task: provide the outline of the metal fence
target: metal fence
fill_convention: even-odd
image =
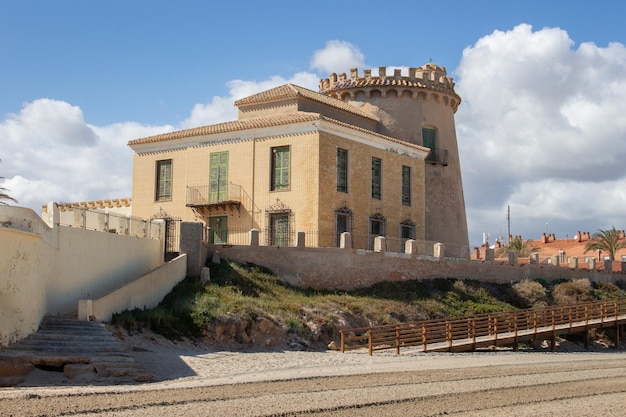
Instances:
[[[244,245],[250,245],[250,228],[226,228],[222,229],[206,228],[204,235],[205,241],[211,244]],[[283,231],[277,231],[270,228],[259,229],[259,244],[263,246],[273,246],[292,247],[297,245],[297,232],[293,230]],[[305,247],[339,247],[340,241],[340,234],[311,230],[304,231]],[[352,249],[374,250],[374,243],[377,236],[369,235],[352,235]],[[384,241],[385,246],[384,250],[390,252],[405,253],[407,239],[393,238],[386,237]],[[416,250],[416,255],[433,256],[435,242],[415,240]]]

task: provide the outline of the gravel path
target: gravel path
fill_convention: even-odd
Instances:
[[[304,414],[318,416],[370,416],[393,415],[428,416],[550,416],[554,415],[599,416],[623,416],[626,405],[626,352],[585,353],[488,352],[461,354],[428,354],[407,352],[400,355],[382,354],[369,357],[366,352],[298,352],[244,353],[188,351],[176,354],[172,349],[169,362],[165,351],[137,353],[137,358],[163,378],[169,373],[178,372],[177,378],[150,384],[127,386],[22,387],[0,390],[0,416],[116,416],[288,416]]]

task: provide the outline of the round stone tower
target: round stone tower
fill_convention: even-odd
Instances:
[[[425,198],[426,240],[445,243],[445,256],[469,259],[469,249],[467,225],[454,116],[461,100],[454,90],[454,82],[447,74],[445,69],[430,62],[420,67],[408,69],[408,75],[402,75],[398,68],[388,75],[386,67],[379,67],[378,76],[372,75],[371,70],[365,70],[361,78],[357,69],[351,69],[349,79],[346,74],[332,74],[327,78],[320,81],[320,93],[342,100],[380,117],[379,133],[427,147],[431,149],[425,168]]]

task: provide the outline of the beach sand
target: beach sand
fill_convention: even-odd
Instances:
[[[20,386],[0,389],[0,416],[19,416],[278,416],[305,415],[328,416],[377,416],[386,415],[431,416],[447,415],[460,416],[623,416],[626,405],[626,352],[607,349],[600,352],[549,352],[500,350],[466,353],[424,353],[406,348],[397,356],[394,351],[382,351],[369,356],[365,350],[342,353],[335,351],[262,351],[251,349],[245,351],[198,345],[188,342],[175,343],[153,334],[139,334],[124,339],[138,363],[155,375],[155,382],[129,385],[93,385],[91,381],[69,381],[57,372],[33,371]]]

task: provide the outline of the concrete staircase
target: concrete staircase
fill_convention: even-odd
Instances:
[[[96,321],[80,321],[74,318],[49,316],[44,318],[37,332],[18,342],[0,351],[0,386],[12,386],[21,383],[29,372],[36,368],[48,371],[62,372],[69,383],[114,384],[145,382],[153,380],[153,375],[143,370],[120,342],[112,334],[103,323]]]

